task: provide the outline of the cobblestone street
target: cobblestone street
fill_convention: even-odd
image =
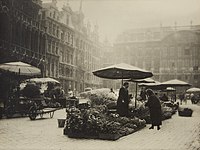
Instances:
[[[0,150],[34,150],[38,149],[59,150],[87,150],[97,149],[108,150],[128,150],[133,149],[140,150],[158,150],[163,149],[172,150],[170,149],[179,150],[195,150],[200,149],[200,106],[188,104],[189,105],[181,105],[183,106],[191,108],[194,110],[192,117],[179,117],[176,113],[172,118],[164,121],[160,131],[155,130],[157,129],[151,130],[148,129],[150,125],[143,129],[138,132],[132,134],[124,137],[116,141],[91,140],[77,139],[71,139],[63,135],[63,128],[58,128],[57,118],[65,118],[65,109],[55,112],[54,118],[50,119],[48,115],[45,115],[46,119],[41,119],[33,121],[30,121],[29,118],[24,118],[4,119],[0,121]]]

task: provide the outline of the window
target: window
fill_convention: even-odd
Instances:
[[[200,76],[198,75],[194,75],[194,80],[197,80]]]
[[[58,43],[55,43],[56,47],[56,54],[58,54],[58,48],[59,50]]]
[[[193,66],[193,71],[198,71],[198,66]]]
[[[67,25],[69,25],[69,15],[67,15],[66,22]]]
[[[175,63],[173,61],[172,63],[172,67],[175,67]]]
[[[63,50],[60,50],[60,61],[63,62],[64,62],[64,55]]]
[[[54,19],[56,16],[56,12],[54,10],[53,17]]]
[[[46,51],[51,52],[51,41],[49,39],[48,44],[48,50]]]
[[[185,56],[186,55],[190,55],[190,50],[187,46],[184,51]]]
[[[42,14],[42,19],[45,19],[45,11],[43,11]]]

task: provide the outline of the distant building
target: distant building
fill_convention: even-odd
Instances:
[[[156,28],[147,28],[130,30],[125,32],[118,36],[118,38],[114,45],[115,62],[125,62],[153,72],[155,80],[164,81],[176,78],[190,83],[194,86],[200,86],[200,26],[195,26],[191,25],[191,26],[160,27]]]

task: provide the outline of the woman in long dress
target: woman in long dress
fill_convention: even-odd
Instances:
[[[162,124],[162,120],[161,107],[160,100],[158,98],[151,89],[147,89],[148,100],[146,104],[145,105],[145,106],[149,107],[151,121],[152,125],[149,129],[154,129],[154,126],[157,126],[157,130],[160,130],[160,125]]]

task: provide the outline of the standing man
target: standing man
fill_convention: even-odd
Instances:
[[[129,104],[129,96],[128,91],[129,83],[127,82],[126,81],[120,89],[119,94],[119,96],[117,102],[117,113],[121,116],[125,116],[127,117],[129,113],[128,114],[129,110],[128,108]]]
[[[70,98],[74,96],[73,92],[70,88],[68,91],[68,97]]]

